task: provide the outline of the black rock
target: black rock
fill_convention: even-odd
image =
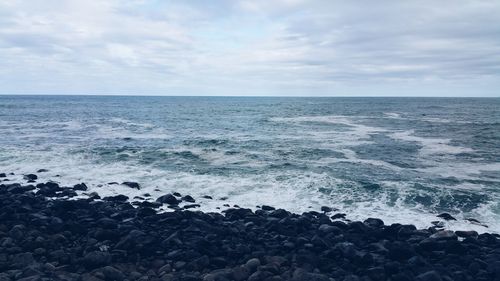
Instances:
[[[34,174],[27,174],[22,177],[26,180],[33,180],[33,181],[38,179],[38,176]]]
[[[475,231],[455,231],[455,234],[459,237],[465,238],[469,238],[471,237],[476,238],[478,237],[478,233]]]
[[[17,268],[24,268],[30,265],[34,262],[34,259],[32,253],[27,252],[25,253],[16,254],[13,258],[12,263],[13,261],[13,266]]]
[[[173,195],[171,194],[167,194],[162,196],[155,200],[158,202],[170,205],[177,205],[181,202]]]
[[[201,207],[200,204],[186,204],[188,205],[184,205],[183,208],[184,209],[188,209]]]
[[[105,197],[102,199],[106,201],[121,202],[126,202],[129,198],[128,196],[122,195],[117,195],[115,196],[111,196]]]
[[[126,278],[124,274],[120,271],[114,267],[110,266],[106,266],[99,270],[104,276],[105,278],[105,280],[120,281],[125,280]]]
[[[436,216],[438,217],[448,221],[451,220],[455,220],[456,222],[456,218],[455,218],[448,213],[443,213]]]
[[[335,226],[326,224],[322,224],[318,229],[321,233],[326,234],[331,234],[329,233],[338,234],[342,232],[342,230],[341,229]]]
[[[44,169],[40,169],[36,171],[38,172],[36,173],[40,173],[47,172],[50,170]]]
[[[110,254],[106,252],[97,251],[93,251],[86,254],[82,260],[82,263],[85,267],[90,268],[95,268],[105,266],[110,264],[112,260],[112,258]]]
[[[171,194],[177,197],[181,197],[182,195],[178,192],[174,192]]]
[[[427,272],[426,272],[417,276],[416,279],[418,281],[442,281],[442,279],[439,273],[435,271],[429,271]]]
[[[453,231],[449,230],[443,230],[435,233],[430,236],[431,239],[451,240],[455,240],[457,239],[457,235]]]
[[[275,208],[271,206],[266,205],[262,205],[261,208],[262,210],[266,211],[270,211],[275,210]]]
[[[0,178],[4,178],[8,176],[4,173],[0,173]]]
[[[73,186],[73,189],[76,190],[86,191],[88,188],[85,183],[79,183],[81,184],[77,184]]]
[[[248,270],[251,273],[255,272],[257,269],[261,264],[260,260],[256,258],[253,258],[249,260],[245,263],[245,266]]]
[[[140,185],[136,182],[122,182],[122,185],[128,186],[128,187],[140,190]]]
[[[336,214],[335,214],[332,216],[331,217],[332,220],[339,219],[345,219],[346,215],[345,213],[338,213]]]
[[[194,203],[195,201],[195,199],[189,195],[185,195],[187,196],[184,196],[181,198],[182,200],[187,202]]]
[[[369,218],[365,220],[364,223],[369,226],[375,228],[379,228],[384,226],[384,222],[380,219],[374,218]]]
[[[202,198],[209,199],[213,199],[213,197],[206,195],[205,195],[201,197],[204,197]]]
[[[332,212],[334,210],[330,207],[326,206],[322,206],[321,208],[321,212],[322,211],[326,213]]]

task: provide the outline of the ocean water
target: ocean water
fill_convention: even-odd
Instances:
[[[63,96],[0,96],[0,172],[15,173],[10,179],[22,182],[22,174],[33,173],[42,168],[50,171],[38,174],[40,181],[52,180],[68,186],[82,181],[101,195],[125,194],[132,197],[150,193],[153,198],[174,191],[194,196],[205,211],[221,211],[224,204],[253,208],[263,204],[284,208],[294,212],[317,210],[323,205],[337,208],[352,220],[379,217],[387,223],[409,223],[428,228],[440,212],[449,212],[459,220],[446,225],[452,229],[472,229],[482,232],[500,232],[500,98],[323,98],[161,97]],[[108,182],[136,181],[142,185],[141,191]],[[471,223],[465,218],[476,218],[489,228]],[[202,195],[212,195],[215,200],[202,199]]]

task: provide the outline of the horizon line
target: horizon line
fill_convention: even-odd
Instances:
[[[254,97],[265,98],[267,97],[272,98],[500,98],[500,96],[449,96],[445,95],[441,96],[409,95],[402,96],[388,95],[337,95],[333,96],[321,95],[312,95],[308,96],[304,95],[155,95],[147,94],[143,95],[131,94],[40,94],[22,93],[10,94],[0,93],[0,96],[79,96],[112,97],[223,97],[246,98],[256,98]]]

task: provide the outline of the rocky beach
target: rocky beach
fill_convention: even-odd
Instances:
[[[297,214],[267,206],[260,206],[256,211],[229,205],[219,213],[208,213],[197,211],[196,198],[175,192],[166,194],[156,199],[130,198],[124,195],[101,197],[96,193],[86,193],[87,187],[83,182],[65,188],[54,182],[37,183],[35,174],[24,175],[26,182],[14,183],[8,180],[9,174],[1,173],[3,180],[0,186],[0,281],[71,280],[93,281],[104,280],[174,280],[185,281],[206,280],[267,281],[296,280],[379,281],[386,280],[399,281],[416,280],[423,281],[500,280],[500,235],[470,231],[452,231],[441,228],[439,221],[432,228],[420,229],[408,224],[385,225],[381,219],[369,218],[363,221],[350,221],[345,219],[346,214],[335,213],[335,209],[327,206],[317,208],[322,210]],[[436,220],[454,219],[450,214],[441,214]],[[137,183],[124,183],[131,188],[140,188]],[[208,193],[204,199],[212,199]]]

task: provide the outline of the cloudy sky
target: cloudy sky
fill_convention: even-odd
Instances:
[[[112,94],[135,95],[200,95],[373,96],[500,96],[500,0],[417,0],[411,1],[389,0],[212,0],[99,0],[93,1],[71,0],[0,0],[0,94]]]

